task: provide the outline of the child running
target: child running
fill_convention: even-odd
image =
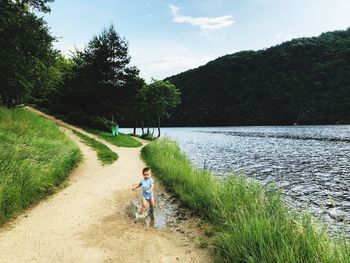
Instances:
[[[136,212],[136,218],[142,217],[146,217],[144,213],[147,205],[147,200],[150,204],[150,213],[153,213],[154,205],[154,196],[153,194],[154,182],[152,178],[150,178],[151,174],[151,170],[149,167],[145,167],[142,171],[143,178],[138,185],[134,185],[132,189],[133,190],[138,189],[136,188],[142,187],[142,195],[143,195],[141,211],[140,212],[140,217]]]

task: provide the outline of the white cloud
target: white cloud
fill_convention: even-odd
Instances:
[[[185,47],[178,45],[166,43],[160,43],[156,45],[146,46],[141,48],[137,47],[131,47],[130,52],[132,59],[132,64],[136,65],[141,70],[140,74],[148,83],[152,78],[163,79],[170,76],[202,65],[218,57],[218,54],[201,54]]]
[[[212,30],[219,29],[230,26],[231,25],[235,23],[236,22],[232,20],[233,16],[232,15],[228,15],[217,17],[197,17],[185,16],[179,15],[179,12],[180,8],[176,6],[172,5],[170,5],[171,12],[173,16],[173,21],[177,23],[186,23],[190,24],[194,26],[198,26],[201,30]]]

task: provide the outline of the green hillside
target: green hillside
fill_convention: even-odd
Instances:
[[[298,124],[325,124],[350,123],[350,28],[346,30],[324,33],[317,37],[295,39],[267,49],[258,51],[245,51],[221,57],[201,67],[167,78],[181,90],[182,102],[167,124],[180,126],[227,125],[259,125]]]
[[[17,213],[28,206],[46,195],[50,194],[61,181],[67,176],[69,172],[81,158],[81,154],[79,148],[61,132],[55,124],[32,113],[22,109],[13,109],[11,110],[0,107],[0,224],[4,222]]]

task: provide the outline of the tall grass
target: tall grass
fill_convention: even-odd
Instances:
[[[264,187],[259,183],[249,181],[242,175],[231,176],[228,180],[221,182],[217,181],[211,173],[194,168],[190,162],[180,150],[176,143],[165,139],[161,139],[151,143],[142,149],[142,156],[158,178],[177,196],[189,207],[213,224],[215,230],[214,241],[214,246],[217,253],[216,262],[223,262],[315,262],[350,262],[350,255],[349,246],[344,239],[332,240],[328,235],[326,230],[318,224],[313,222],[310,216],[306,213],[299,213],[286,206],[282,200],[281,193],[274,186]]]
[[[100,161],[104,164],[111,164],[116,160],[118,159],[118,155],[107,147],[106,145],[100,142],[81,133],[73,130],[74,134],[75,134],[81,138],[83,142],[92,148],[97,152],[97,156]]]
[[[79,148],[61,132],[55,124],[23,109],[18,109],[10,110],[0,107],[0,224],[6,221],[12,216],[44,196],[52,193],[56,186],[58,186],[80,159],[81,155]]]
[[[93,129],[88,129],[87,131],[91,133],[95,134],[105,140],[117,146],[122,147],[138,147],[142,146],[142,143],[136,140],[129,135],[123,134],[124,133],[119,133],[118,136],[113,136],[111,133],[99,130]]]

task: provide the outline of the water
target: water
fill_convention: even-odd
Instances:
[[[153,228],[157,229],[161,229],[166,227],[170,227],[174,228],[178,231],[180,231],[180,222],[188,220],[191,216],[190,211],[182,206],[178,199],[166,192],[164,188],[158,185],[154,192],[156,201],[154,211],[151,213],[148,206],[146,210],[147,217],[138,219],[134,216],[136,212],[140,212],[141,204],[140,199],[135,199],[133,200],[125,206],[125,214],[135,222],[138,222]]]
[[[177,141],[184,152],[198,168],[205,168],[214,172],[220,177],[227,177],[233,172],[244,173],[250,178],[260,181],[264,184],[274,182],[285,192],[285,201],[303,210],[308,209],[314,216],[327,222],[332,233],[336,233],[343,229],[349,236],[350,232],[350,125],[345,126],[302,126],[246,127],[176,128],[167,128],[162,130],[163,134]]]

